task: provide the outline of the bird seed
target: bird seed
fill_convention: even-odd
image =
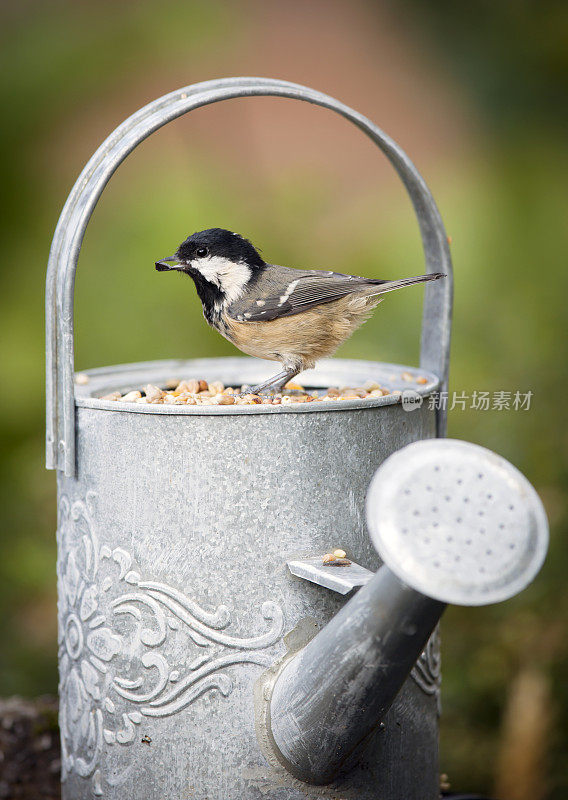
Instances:
[[[294,382],[289,382],[282,393],[259,395],[250,392],[248,387],[235,388],[231,386],[226,386],[220,381],[208,382],[201,379],[190,379],[186,380],[170,379],[160,386],[150,383],[139,390],[130,390],[124,393],[115,391],[102,396],[101,400],[156,405],[260,405],[291,405],[299,403],[322,402],[371,399],[392,394],[400,394],[399,390],[391,390],[381,386],[373,380],[357,387],[330,387],[326,389],[308,390]]]

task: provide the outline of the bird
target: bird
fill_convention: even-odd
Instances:
[[[192,278],[203,308],[204,320],[243,352],[252,356],[280,362],[282,369],[267,380],[249,389],[254,395],[278,392],[300,372],[314,367],[319,359],[330,355],[367,319],[386,293],[407,286],[446,277],[440,272],[395,280],[372,279],[331,271],[294,269],[265,262],[257,248],[241,235],[222,228],[211,228],[193,233],[180,244],[174,255],[155,262],[156,271],[179,271]]]

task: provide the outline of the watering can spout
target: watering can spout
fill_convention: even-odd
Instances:
[[[431,600],[401,583],[387,567],[383,566],[298,655],[289,662],[276,681],[271,702],[271,723],[272,737],[289,771],[301,780],[317,784],[328,784],[341,770],[349,765],[352,755],[381,722],[424,647],[446,604]]]
[[[374,731],[378,728],[424,648],[448,602],[464,605],[481,605],[507,599],[522,590],[538,573],[547,549],[548,527],[545,512],[535,490],[513,466],[486,449],[450,439],[413,443],[386,460],[374,476],[367,499],[367,517],[373,541],[384,563],[378,572],[356,582],[363,587],[301,651],[284,663],[273,684],[266,721],[276,757],[296,777],[311,784],[327,784],[354,765]],[[295,574],[331,588],[341,567],[326,567],[310,558],[304,562],[288,563]]]

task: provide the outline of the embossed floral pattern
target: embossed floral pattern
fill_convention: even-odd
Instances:
[[[95,582],[98,565],[98,546],[84,503],[70,504],[64,496],[60,504],[59,535],[60,539],[59,588],[59,619],[60,695],[61,699],[60,722],[62,733],[62,774],[64,779],[68,771],[73,770],[83,778],[93,774],[99,757],[102,743],[102,714],[98,704],[102,697],[104,677],[107,670],[107,663],[120,651],[121,641],[105,623],[105,617],[98,613],[98,588]]]
[[[232,622],[228,607],[221,605],[209,612],[193,599],[172,586],[143,579],[133,567],[133,558],[126,550],[99,545],[93,521],[95,496],[90,493],[85,500],[71,504],[65,496],[60,501],[58,534],[59,546],[58,580],[59,592],[60,719],[62,745],[62,780],[73,772],[81,777],[92,779],[93,795],[103,795],[103,779],[100,763],[103,745],[129,745],[134,741],[136,728],[145,717],[164,717],[181,711],[206,693],[216,691],[225,698],[233,689],[235,678],[226,670],[245,662],[267,667],[271,660],[263,651],[279,642],[284,630],[284,616],[279,606],[269,600],[261,605],[261,613],[267,627],[263,633],[251,636],[236,636],[227,630]],[[194,647],[194,657],[179,664],[173,662],[175,648],[168,649],[168,643],[182,633]]]
[[[436,627],[425,648],[416,663],[411,672],[411,676],[415,682],[422,690],[426,694],[435,696],[438,708],[438,715],[441,711],[441,663],[439,627]]]

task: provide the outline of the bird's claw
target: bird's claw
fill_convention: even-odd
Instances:
[[[254,386],[247,385],[243,385],[240,392],[238,396],[243,397],[247,395],[254,395],[264,397],[274,396],[279,390],[273,387],[263,387],[262,385]]]

